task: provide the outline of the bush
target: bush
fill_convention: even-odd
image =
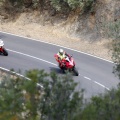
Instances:
[[[30,70],[26,72],[26,77],[31,78],[28,80],[24,79],[26,78],[22,78],[16,77],[10,78],[10,76],[6,76],[5,78],[1,80],[0,89],[0,119],[5,120],[12,120],[13,118],[16,120],[51,120],[60,120],[67,119],[72,120],[72,119],[76,113],[81,111],[83,93],[80,89],[78,92],[74,91],[77,84],[73,81],[72,77],[68,74],[64,76],[59,76],[55,73],[48,74],[41,70],[33,69],[35,70]],[[44,87],[38,87],[42,85]]]
[[[93,7],[92,6],[96,0],[51,0],[51,4],[55,9],[56,7],[56,10],[60,11],[65,7],[70,8],[72,10],[78,9],[78,8],[83,12],[87,11],[85,10],[89,10]]]
[[[114,72],[116,76],[117,75],[119,78],[120,80],[120,20],[113,22],[109,24],[108,25],[108,36],[113,39],[112,44],[112,49],[111,47],[112,53],[112,59],[115,64],[114,67],[113,74]]]

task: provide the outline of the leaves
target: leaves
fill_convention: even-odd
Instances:
[[[67,119],[72,120],[76,113],[77,112],[81,110],[82,102],[83,98],[83,94],[82,90],[81,92],[74,91],[77,84],[73,81],[72,76],[69,74],[62,76],[58,75],[54,72],[53,72],[49,74],[45,73],[44,70],[39,70],[36,69],[32,70],[26,71],[26,77],[29,77],[29,80],[24,78],[14,77],[11,78],[11,75],[4,77],[1,82],[0,87],[0,118],[4,120],[9,120],[13,118],[16,119],[20,119],[24,120],[26,119],[33,120],[37,120],[41,118],[41,120],[48,120],[46,119],[58,120]],[[38,83],[42,85],[44,87],[40,88],[38,85]]]
[[[71,119],[72,119],[73,114],[75,113],[76,109],[79,105],[80,104],[77,104],[82,102],[82,96],[78,93],[74,91],[75,87],[76,87],[76,83],[72,80],[70,75],[65,76],[61,77],[57,76],[56,75],[55,73],[51,73],[51,80],[47,82],[47,83],[49,84],[44,84],[44,95],[43,95],[40,103],[42,104],[40,106],[42,107],[41,111],[42,115],[41,119],[44,120],[48,119],[55,120],[57,119],[58,120],[64,119],[69,116],[71,116],[70,120]],[[44,81],[45,83],[46,83],[46,81]],[[77,102],[78,101],[80,102]]]
[[[75,117],[75,120],[79,120],[80,117],[81,119],[82,120],[89,120],[87,119],[92,120],[119,120],[120,118],[120,96],[119,98],[120,92],[120,88],[119,86],[117,91],[117,89],[112,89],[112,90],[107,92],[103,95],[96,96],[92,97],[90,102],[86,104],[85,105],[85,106],[82,112],[78,114],[79,115]]]
[[[89,6],[91,10],[93,3],[94,5],[95,0],[51,0],[51,5],[55,8],[57,9],[55,10],[61,11],[61,10],[65,8],[63,7],[67,7],[73,10],[74,9],[78,9],[78,8],[82,11],[84,12],[87,8],[88,9]]]
[[[118,39],[113,41],[112,48],[112,58],[115,64],[114,67],[113,74],[114,72],[116,76],[117,75],[119,78],[120,80],[120,36]]]

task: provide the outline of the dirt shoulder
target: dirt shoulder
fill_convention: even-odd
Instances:
[[[2,31],[12,33],[14,34],[23,36],[33,38],[38,40],[52,43],[60,45],[67,47],[84,52],[100,57],[104,59],[111,60],[111,53],[109,51],[109,46],[108,48],[109,42],[106,40],[102,40],[97,42],[93,42],[91,43],[88,41],[83,41],[82,39],[78,38],[71,37],[66,33],[62,27],[47,25],[44,26],[38,23],[33,22],[29,22],[27,23],[23,22],[24,17],[23,15],[21,19],[21,17],[15,22],[6,22],[8,23],[2,22],[0,24],[0,31]]]

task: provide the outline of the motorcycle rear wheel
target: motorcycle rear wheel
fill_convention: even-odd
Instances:
[[[4,47],[3,50],[3,54],[4,56],[8,56],[8,53],[6,49]]]

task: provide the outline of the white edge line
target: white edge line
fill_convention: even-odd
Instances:
[[[2,67],[0,67],[0,69],[4,70],[5,71],[10,72],[24,78],[28,80],[30,80],[30,79],[18,73],[14,72]],[[99,83],[95,81],[92,81],[99,85],[105,88],[110,91],[110,89]],[[43,86],[38,83],[37,84],[37,85],[43,88]],[[89,80],[91,80],[91,79],[87,77],[83,77]]]
[[[38,41],[38,42],[43,42],[43,43],[46,43],[51,45],[55,45],[56,46],[62,47],[73,51],[78,52],[83,54],[88,55],[111,63],[115,63],[109,60],[107,60],[97,56],[93,55],[67,47],[61,45],[54,44],[49,42],[45,42],[45,41],[40,41],[41,40],[33,39],[33,38],[25,37],[25,36],[15,35],[16,34],[8,33],[8,32],[3,32],[3,31],[0,31],[1,33],[9,34],[9,35],[18,36],[19,37],[25,38],[30,40]],[[105,86],[95,81],[94,82],[97,84],[107,89],[107,90],[111,90],[109,88],[105,87]],[[45,62],[45,60],[39,59],[40,58],[34,57],[33,55],[32,57],[36,58],[35,58]],[[88,77],[83,77],[89,80],[92,80],[89,78]],[[27,55],[27,54],[23,54],[24,55],[31,57],[30,55]],[[16,53],[22,54],[22,53],[19,52],[16,52]],[[49,62],[47,61],[47,63],[50,63],[51,64],[51,62]],[[56,66],[56,64],[52,63],[54,65]],[[11,50],[10,50],[11,51]],[[12,51],[13,52],[13,51]],[[15,52],[15,51],[14,51]],[[0,67],[1,68],[1,67]]]
[[[89,78],[84,76],[85,79],[92,80]]]
[[[44,60],[40,58],[37,58],[37,57],[26,54],[16,51],[8,49],[7,50],[9,51],[23,55],[29,57],[42,61],[53,65],[56,66],[58,65],[56,64],[55,64],[51,62]]]
[[[102,87],[103,87],[110,91],[110,89],[108,88],[96,81],[92,81],[95,83],[101,86]],[[91,79],[85,76],[84,77],[85,79],[90,80],[91,80]]]
[[[54,64],[54,63],[33,56],[19,52],[13,50],[7,49],[9,51],[16,53],[26,56],[57,66],[57,64]],[[107,90],[111,90],[109,88],[105,87],[105,86],[95,81],[92,81],[95,82],[97,84],[107,89]],[[23,75],[14,72],[11,72],[14,73],[22,77],[24,77],[25,78]],[[87,80],[91,80],[91,79],[85,76],[83,76],[85,79],[87,79]],[[3,69],[7,71],[10,71],[11,70],[5,69],[5,68],[2,68]],[[43,86],[38,84],[39,86],[43,87]],[[26,79],[31,80],[29,78],[26,78]],[[1,68],[1,67],[0,68]]]
[[[111,63],[115,63],[109,60],[104,59],[100,57],[90,54],[80,51],[67,47],[60,45],[55,44],[48,42],[42,41],[35,39],[23,36],[17,35],[11,33],[0,31],[2,33],[3,33],[15,36],[28,39],[31,40],[37,41],[40,42],[45,43],[56,46],[62,47],[73,51],[81,53],[87,55],[100,59]]]
[[[107,89],[107,90],[111,90],[100,83],[96,81],[94,81],[95,83]]]
[[[30,80],[30,79],[18,73],[14,72],[2,67],[0,67],[0,69],[1,69],[5,71],[9,72],[13,74],[15,74],[28,80]],[[36,84],[42,88],[44,87],[38,83]]]

